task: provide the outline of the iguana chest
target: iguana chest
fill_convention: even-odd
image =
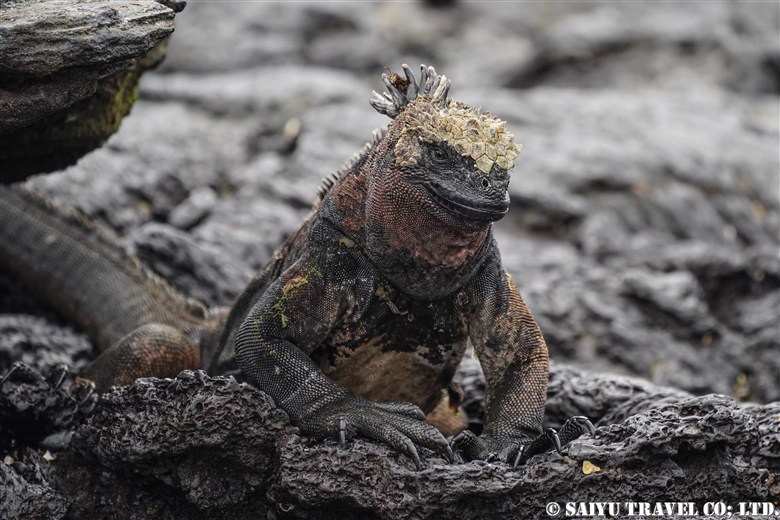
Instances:
[[[457,297],[430,302],[421,302],[403,298],[377,283],[369,304],[361,309],[358,305],[347,311],[337,327],[311,356],[325,374],[335,382],[357,394],[374,400],[413,402],[427,413],[433,409],[441,397],[441,390],[450,382],[466,348],[468,330],[465,315],[457,304]]]

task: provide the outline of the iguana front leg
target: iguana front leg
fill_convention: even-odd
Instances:
[[[257,302],[237,333],[236,353],[239,366],[250,382],[273,397],[278,407],[287,412],[292,422],[305,434],[318,439],[329,437],[339,439],[342,443],[356,435],[363,435],[384,442],[411,457],[419,470],[420,461],[416,446],[422,446],[439,452],[451,459],[451,450],[440,432],[424,422],[425,415],[417,406],[407,403],[378,403],[354,394],[330,380],[308,356],[325,340],[350,304],[356,279],[336,279],[330,270],[304,256],[277,279]]]
[[[479,304],[470,324],[470,336],[486,378],[486,414],[484,432],[478,437],[467,431],[456,437],[452,443],[469,459],[499,459],[516,465],[533,455],[555,448],[559,451],[561,444],[555,430],[542,431],[549,366],[548,351],[540,330],[510,276],[501,271],[500,264],[496,264],[478,277],[471,295]],[[573,432],[578,425],[581,430],[593,427],[586,418],[572,418],[565,428],[566,443],[580,435]]]

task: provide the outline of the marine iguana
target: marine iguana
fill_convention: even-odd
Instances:
[[[242,292],[231,309],[211,309],[174,291],[108,234],[80,214],[54,205],[43,197],[18,187],[0,189],[2,211],[0,266],[87,331],[102,352],[82,376],[101,392],[143,376],[171,377],[183,369],[204,367],[212,374],[234,373],[269,394],[303,434],[316,438],[335,437],[343,443],[357,434],[386,442],[420,464],[417,446],[427,447],[453,460],[452,448],[440,431],[423,421],[450,393],[453,376],[471,340],[487,379],[485,429],[478,437],[466,429],[451,442],[468,459],[496,458],[516,464],[534,454],[570,441],[593,427],[583,416],[570,419],[559,432],[541,430],[548,373],[548,354],[544,339],[510,276],[503,269],[491,226],[509,211],[509,174],[520,151],[505,123],[486,112],[448,98],[450,81],[423,64],[419,81],[405,64],[404,75],[382,75],[388,92],[374,95],[371,105],[393,119],[386,129],[376,131],[364,150],[323,183],[311,213]]]

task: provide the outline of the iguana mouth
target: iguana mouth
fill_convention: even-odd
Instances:
[[[508,211],[508,198],[507,203],[497,204],[487,204],[464,198],[458,194],[439,185],[431,183],[426,183],[425,187],[435,202],[445,209],[449,211],[472,220],[485,221],[497,221],[504,217]]]

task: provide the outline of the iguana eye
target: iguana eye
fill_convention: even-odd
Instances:
[[[443,164],[448,162],[448,155],[446,151],[440,147],[436,146],[430,148],[430,156],[436,163]]]

